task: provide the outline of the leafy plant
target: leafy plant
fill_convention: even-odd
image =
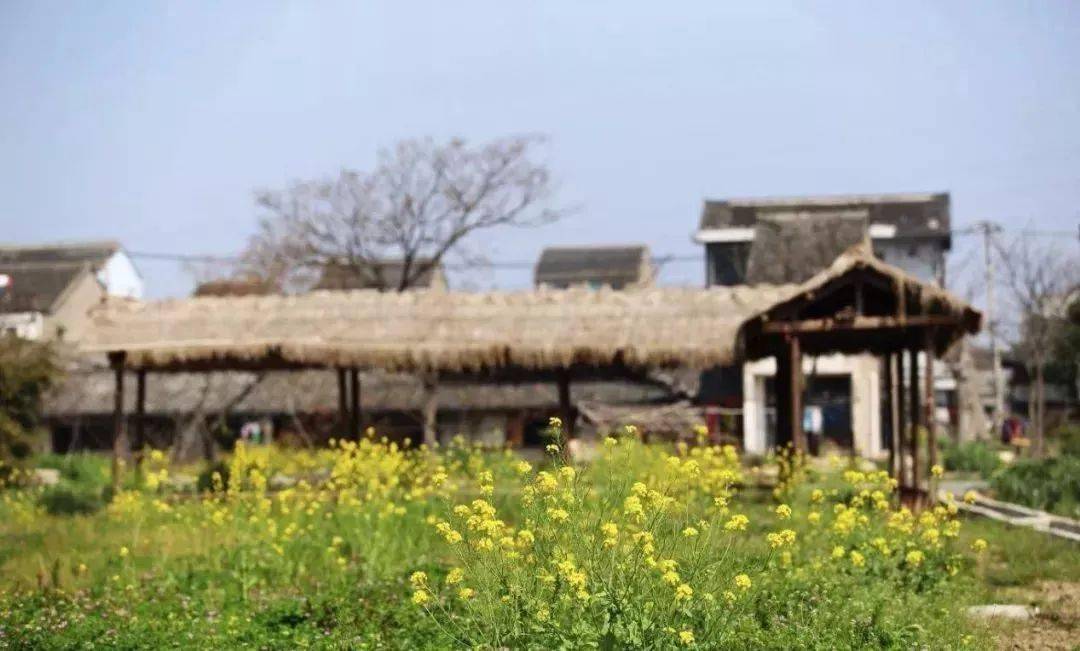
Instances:
[[[1002,464],[997,447],[989,443],[978,441],[973,441],[957,444],[947,442],[942,449],[942,459],[946,470],[965,472],[975,472],[985,478],[989,478]]]
[[[991,483],[996,495],[1000,499],[1075,518],[1080,516],[1080,457],[1063,455],[1055,458],[1019,460],[993,477]]]

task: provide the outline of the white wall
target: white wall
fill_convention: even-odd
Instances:
[[[942,279],[944,260],[944,253],[939,243],[922,241],[879,239],[874,239],[873,248],[877,256],[884,261],[899,268],[923,281],[937,284]]]
[[[144,283],[142,278],[130,257],[122,250],[112,255],[98,272],[97,277],[105,288],[108,295],[122,297],[141,299],[144,291]]]
[[[45,329],[45,319],[43,314],[39,312],[22,312],[20,313],[12,313],[0,314],[0,335],[12,332],[17,336],[25,339],[36,340],[43,338]]]
[[[853,441],[856,453],[869,458],[881,456],[885,451],[882,445],[880,408],[880,368],[877,358],[871,355],[855,355],[849,356],[836,354],[815,358],[803,357],[803,374],[815,373],[822,375],[849,375],[851,379],[851,409]],[[744,447],[747,452],[761,454],[767,452],[766,423],[766,402],[765,379],[776,374],[776,365],[773,357],[743,364],[743,381]]]

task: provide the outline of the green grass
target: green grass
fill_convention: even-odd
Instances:
[[[699,646],[731,648],[953,648],[966,641],[975,647],[992,645],[991,633],[957,615],[966,604],[993,602],[1011,589],[1047,580],[1080,581],[1076,544],[979,518],[966,520],[956,547],[965,551],[977,537],[989,541],[990,549],[978,559],[968,556],[952,579],[929,566],[915,573],[884,559],[859,570],[829,557],[836,538],[807,523],[806,513],[817,508],[831,522],[833,509],[809,504],[810,490],[818,486],[843,501],[854,495],[836,473],[812,476],[785,498],[797,514],[779,522],[770,490],[745,488],[732,499],[731,512],[747,514],[751,523],[732,545],[730,534],[684,538],[682,528],[706,518],[719,530],[727,516],[711,510],[712,496],[691,491],[678,499],[670,524],[656,528],[658,555],[681,559],[679,571],[695,586],[695,600],[673,609],[669,589],[649,568],[622,567],[597,554],[599,540],[587,540],[605,519],[615,519],[629,536],[623,502],[633,480],[659,487],[673,475],[661,449],[643,448],[622,459],[580,469],[580,498],[564,525],[528,524],[536,515],[523,506],[513,457],[474,450],[455,450],[440,458],[404,455],[385,449],[348,464],[340,454],[280,455],[229,463],[235,494],[171,494],[166,486],[126,493],[101,510],[47,509],[49,490],[0,489],[0,647],[25,648],[454,648],[455,631],[467,631],[471,643],[482,647],[500,638],[508,648],[552,647],[666,648],[678,643],[663,627],[693,628]],[[590,602],[566,604],[566,619],[558,620],[559,601],[549,601],[556,622],[538,623],[531,588],[516,597],[532,605],[518,612],[499,601],[500,581],[526,581],[536,571],[518,572],[520,561],[496,561],[445,544],[428,519],[451,518],[450,505],[477,499],[487,471],[495,483],[492,502],[510,527],[530,527],[573,552],[590,574]],[[464,563],[481,596],[469,606],[440,596],[433,614],[411,603],[410,574],[420,569],[438,586],[450,567]],[[76,494],[101,495],[107,462],[98,456],[42,460],[63,473],[62,488]],[[266,496],[258,489],[259,478],[277,473],[320,476],[313,468],[335,468],[343,483],[333,492],[302,488]],[[720,594],[736,572],[749,573],[755,586],[733,605],[704,602],[705,592]],[[790,567],[766,543],[767,534],[789,526],[799,533]],[[850,550],[886,529],[870,530],[844,542]],[[435,466],[444,467],[451,477],[445,488],[434,489]],[[480,579],[489,563],[500,564],[487,584]],[[607,586],[595,583],[607,569],[613,573]],[[343,496],[371,495],[355,503],[340,502]]]

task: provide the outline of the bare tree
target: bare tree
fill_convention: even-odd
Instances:
[[[463,242],[476,231],[503,226],[522,227],[548,223],[560,217],[560,211],[550,206],[554,190],[547,167],[533,160],[541,138],[529,136],[499,139],[475,147],[456,139],[441,145],[429,139],[405,141],[380,153],[373,172],[343,171],[332,179],[299,182],[284,190],[259,191],[255,198],[264,213],[243,257],[242,270],[252,272],[286,290],[308,287],[314,275],[331,263],[366,277],[367,285],[400,292],[413,286],[451,253],[464,254]],[[382,278],[382,263],[389,259],[399,264],[400,272]]]
[[[1066,320],[1065,312],[1070,296],[1080,288],[1080,264],[1075,253],[1069,250],[1057,240],[1041,240],[1021,234],[1009,242],[997,245],[1006,270],[1005,281],[1017,313],[1017,350],[1026,361],[1034,377],[1034,384],[1028,396],[1029,414],[1033,432],[1033,453],[1040,457],[1045,451],[1045,371],[1049,357]]]

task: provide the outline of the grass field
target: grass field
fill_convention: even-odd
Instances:
[[[626,438],[607,442],[598,458],[588,465],[566,466],[555,449],[544,464],[530,464],[509,453],[455,445],[441,451],[409,450],[371,439],[314,452],[239,448],[226,464],[202,475],[202,491],[177,477],[161,455],[152,455],[138,482],[130,472],[125,489],[104,503],[107,462],[95,456],[41,459],[42,464],[61,469],[61,484],[51,488],[22,487],[16,473],[0,497],[0,648],[684,648],[983,648],[1016,631],[984,628],[961,615],[966,604],[994,602],[1047,581],[1080,582],[1077,548],[1071,543],[985,521],[962,521],[947,504],[917,516],[896,508],[888,478],[842,466],[821,473],[781,458],[780,486],[761,487],[775,474],[742,464],[731,448],[646,446]]]

